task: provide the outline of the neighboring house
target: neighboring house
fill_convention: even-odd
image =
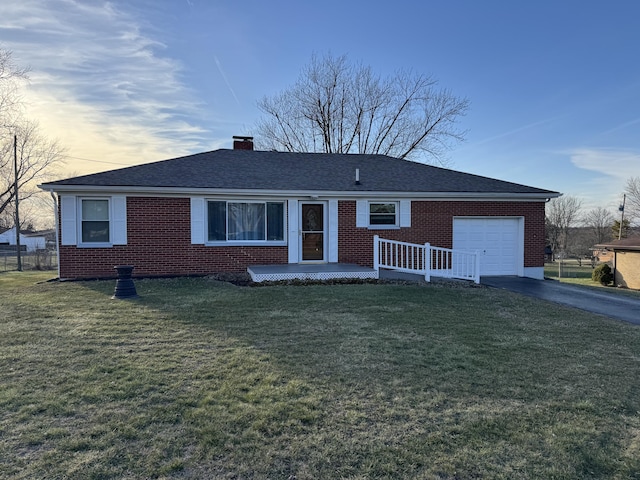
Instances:
[[[591,250],[594,258],[596,262],[602,263],[613,262],[613,251],[608,250],[605,248],[599,248],[599,245],[595,245]]]
[[[611,252],[614,275],[614,285],[625,287],[632,289],[640,289],[640,235],[630,237],[612,241],[594,246],[601,251],[604,250]]]
[[[32,234],[27,236],[35,236],[44,237],[45,241],[45,245],[47,249],[51,249],[55,250],[57,246],[56,243],[56,229],[48,229],[46,230],[37,231]]]
[[[245,272],[250,265],[325,263],[346,263],[372,267],[374,234],[383,238],[467,250],[480,250],[482,275],[512,275],[543,278],[545,243],[545,202],[559,193],[380,155],[293,153],[253,150],[252,138],[235,142],[233,150],[224,149],[42,184],[40,188],[58,194],[60,239],[59,260],[60,278],[113,277],[115,264],[134,264],[136,276],[198,275],[222,272]]]
[[[22,231],[20,234],[20,239],[21,251],[33,252],[37,250],[46,248],[46,240],[45,236],[34,232],[26,232]],[[15,250],[15,246],[17,245],[16,238],[16,229],[14,227],[0,232],[0,250],[4,246],[8,250]]]

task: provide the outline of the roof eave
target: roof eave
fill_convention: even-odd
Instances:
[[[462,192],[422,192],[355,190],[344,191],[308,190],[235,189],[201,188],[167,187],[126,186],[59,185],[46,184],[37,185],[42,189],[50,192],[76,194],[114,194],[175,196],[194,195],[227,196],[257,196],[280,197],[307,197],[330,198],[360,198],[367,197],[437,199],[444,200],[474,200],[478,199],[493,200],[535,200],[542,201],[560,196],[558,192]]]
[[[604,249],[612,251],[640,251],[640,245],[625,245],[605,244],[599,244],[594,246],[595,249]]]

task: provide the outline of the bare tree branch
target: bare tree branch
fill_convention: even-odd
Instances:
[[[37,183],[49,179],[54,172],[53,167],[62,162],[64,157],[64,150],[57,141],[49,140],[40,134],[38,124],[32,121],[23,120],[11,129],[11,134],[4,134],[0,140],[0,153],[2,160],[0,164],[0,213],[2,213],[15,199],[13,157],[13,134],[17,135],[17,156],[18,188],[21,200],[29,198],[39,192],[35,187]]]
[[[563,196],[552,199],[546,206],[546,227],[547,239],[553,251],[566,252],[569,239],[570,229],[579,222],[579,214],[582,204],[580,200],[575,197],[569,196]]]
[[[21,84],[28,79],[28,73],[29,69],[20,67],[14,62],[11,51],[0,48],[0,128],[5,128],[12,125],[16,116],[19,112],[19,108],[21,104],[21,98],[18,91]]]
[[[584,226],[589,228],[592,234],[592,241],[594,245],[611,240],[611,229],[614,222],[614,215],[608,210],[602,207],[598,207],[587,212],[583,218],[583,222]]]
[[[314,55],[293,86],[272,97],[264,97],[257,105],[264,115],[256,126],[258,147],[265,149],[338,153],[362,153],[385,154],[402,158],[413,158],[443,163],[441,156],[456,142],[464,140],[464,132],[457,130],[457,121],[469,109],[469,100],[454,96],[449,90],[437,89],[437,82],[430,77],[409,72],[399,72],[389,78],[381,79],[373,74],[370,67],[349,63],[346,56],[335,57],[328,55],[321,58]]]
[[[37,123],[24,118],[21,111],[21,101],[18,88],[27,78],[28,69],[20,67],[14,63],[11,52],[0,48],[0,217],[8,209],[12,208],[16,193],[15,189],[14,148],[14,137],[17,137],[17,182],[21,200],[28,199],[37,193],[36,183],[48,179],[53,167],[63,159],[64,151],[57,142],[46,139],[39,131]]]
[[[625,189],[626,197],[625,216],[632,222],[640,222],[640,177],[632,177],[627,180]]]

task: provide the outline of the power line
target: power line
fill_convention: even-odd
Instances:
[[[74,159],[91,162],[108,164],[126,166],[131,166],[131,164],[127,163],[123,163],[113,162],[101,160],[91,159],[66,155],[65,157],[70,159]]]

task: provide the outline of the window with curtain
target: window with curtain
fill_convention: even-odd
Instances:
[[[240,241],[284,241],[284,202],[246,202],[224,201],[209,201],[207,213],[208,225],[208,241],[212,242],[225,241],[231,242]]]

